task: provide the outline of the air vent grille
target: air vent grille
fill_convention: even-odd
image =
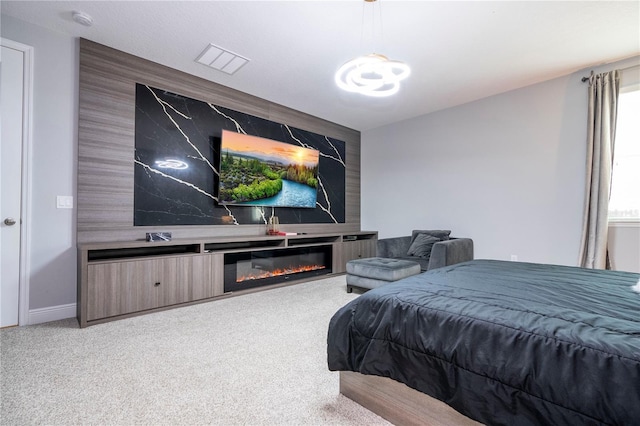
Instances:
[[[248,59],[225,49],[210,43],[199,56],[195,61],[231,75],[236,72],[250,60]]]

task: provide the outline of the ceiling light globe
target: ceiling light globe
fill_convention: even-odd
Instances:
[[[339,68],[335,75],[336,84],[345,91],[359,93],[367,96],[378,97],[383,97],[393,95],[399,91],[399,82],[407,77],[410,73],[410,68],[405,64],[399,61],[390,61],[386,56],[378,54],[372,54],[355,58],[349,61]]]

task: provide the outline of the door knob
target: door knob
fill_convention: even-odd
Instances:
[[[4,224],[8,226],[12,226],[16,224],[16,220],[12,218],[8,217],[9,218],[4,219]]]

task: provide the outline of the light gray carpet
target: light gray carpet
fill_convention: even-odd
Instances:
[[[127,319],[81,329],[73,319],[0,331],[1,357],[1,425],[47,425],[190,425],[209,424],[232,425],[389,425],[386,421],[339,394],[337,373],[328,371],[326,364],[326,336],[329,319],[338,308],[358,295],[345,293],[345,276],[330,278]]]

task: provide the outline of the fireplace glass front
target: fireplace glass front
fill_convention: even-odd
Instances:
[[[332,246],[317,246],[313,247],[278,249],[238,253],[228,253],[224,255],[224,292],[243,290],[323,275],[332,273]]]

